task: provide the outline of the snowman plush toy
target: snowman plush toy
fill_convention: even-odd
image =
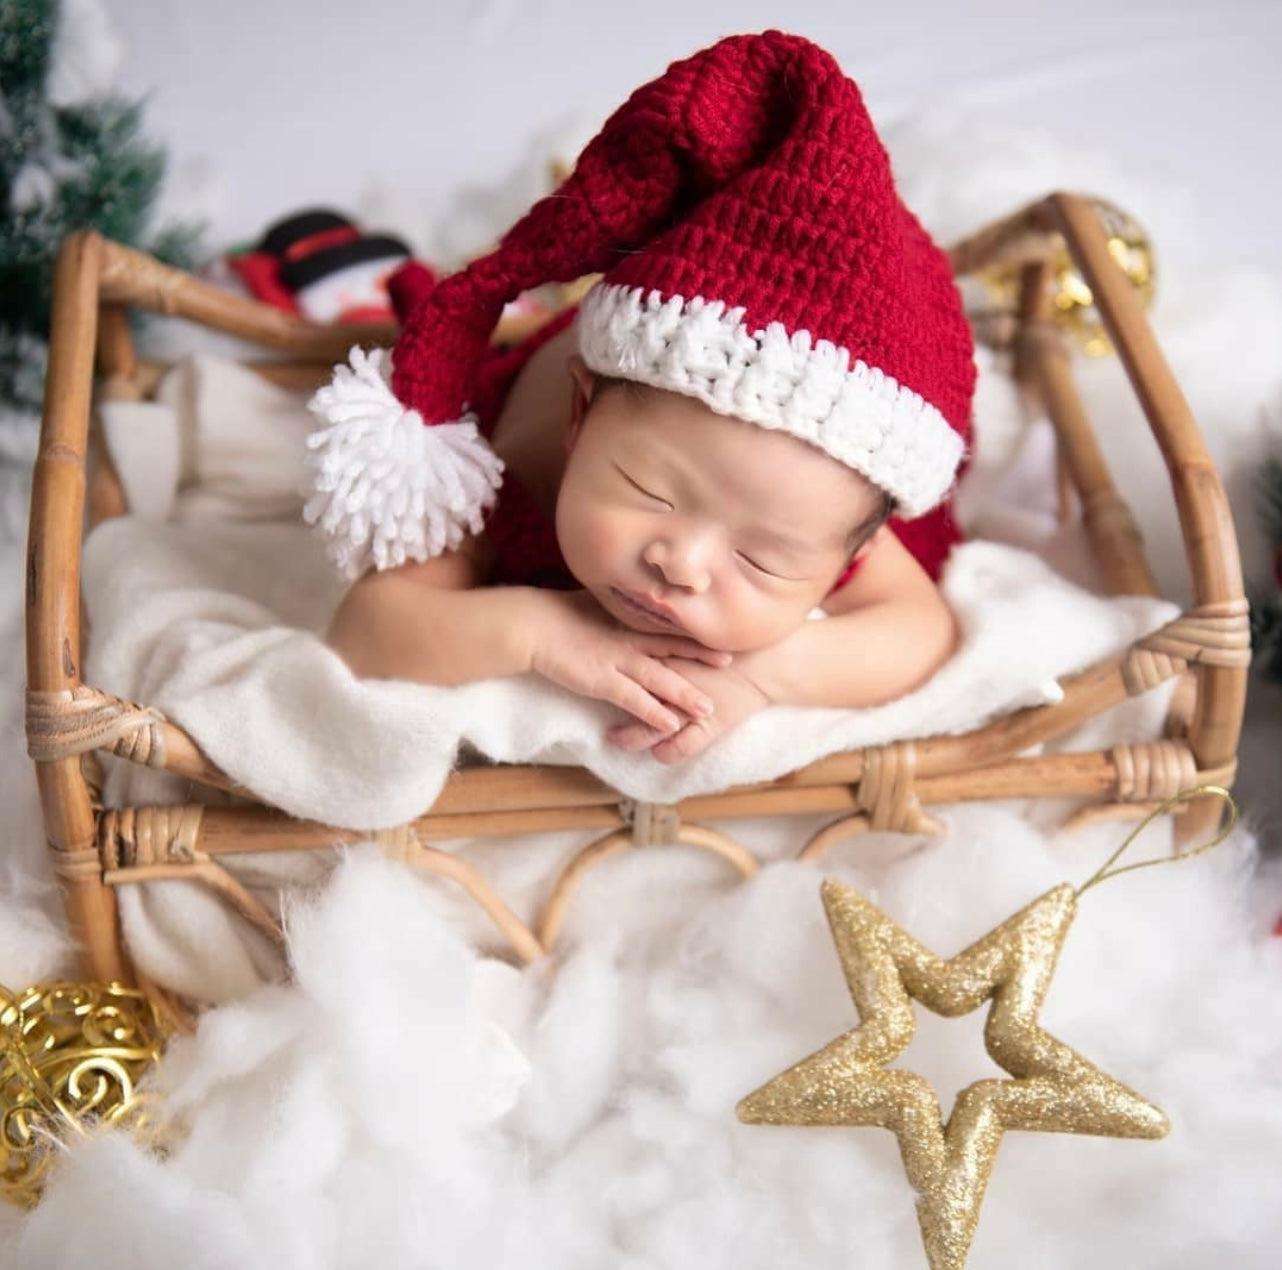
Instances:
[[[401,239],[390,235],[367,234],[339,212],[316,208],[294,213],[272,224],[253,248],[228,255],[225,263],[236,281],[255,298],[318,323],[386,323],[396,319],[387,286],[388,277],[410,261],[413,253]]]

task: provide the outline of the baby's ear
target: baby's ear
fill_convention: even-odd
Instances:
[[[571,398],[569,420],[565,437],[565,451],[568,456],[575,446],[597,387],[597,377],[588,367],[580,355],[574,354],[567,359],[567,367],[571,380]]]

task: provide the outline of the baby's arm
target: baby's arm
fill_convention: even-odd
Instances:
[[[444,554],[422,563],[411,562],[394,569],[368,572],[349,588],[329,627],[326,640],[359,678],[398,678],[445,685],[519,673],[526,658],[521,640],[522,626],[515,611],[519,602],[512,589],[477,591],[484,568],[472,544],[464,550]]]
[[[741,657],[741,672],[757,684],[770,704],[850,708],[872,707],[892,701],[923,685],[957,648],[958,631],[955,619],[944,603],[888,599],[837,614],[822,622],[810,622],[775,647]]]
[[[923,685],[956,650],[960,634],[956,618],[933,581],[890,528],[883,527],[869,544],[859,569],[847,584],[824,602],[828,619],[807,622],[775,646],[737,657],[736,669],[751,679],[772,704],[857,708],[883,704]]]

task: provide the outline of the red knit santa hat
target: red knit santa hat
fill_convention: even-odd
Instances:
[[[966,448],[975,375],[972,338],[948,261],[896,194],[889,161],[857,89],[828,53],[801,37],[769,31],[727,38],[679,63],[633,93],[583,151],[568,179],[513,226],[495,251],[441,282],[417,305],[394,347],[389,389],[381,354],[356,350],[310,405],[323,424],[311,437],[315,493],[305,514],[331,534],[331,554],[348,573],[429,558],[481,530],[503,470],[466,411],[476,370],[505,304],[536,284],[605,273],[582,303],[577,325],[581,354],[590,369],[697,397],[715,411],[804,438],[891,493],[899,516],[917,517],[947,494]]]

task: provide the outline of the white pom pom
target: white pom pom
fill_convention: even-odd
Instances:
[[[349,578],[359,576],[371,563],[381,570],[412,560],[424,561],[460,544],[466,531],[477,535],[483,527],[483,512],[494,504],[504,465],[479,433],[474,415],[452,423],[425,425],[419,412],[405,408],[389,389],[383,349],[366,353],[354,346],[349,353],[350,365],[336,365],[332,382],[315,392],[307,407],[321,421],[308,438],[307,466],[311,470],[314,493],[304,509],[304,518],[328,534],[328,555]]]

